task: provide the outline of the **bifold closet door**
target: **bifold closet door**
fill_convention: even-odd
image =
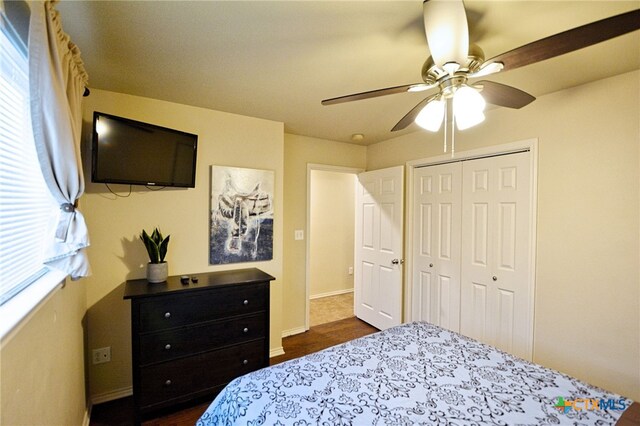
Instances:
[[[462,174],[462,242],[461,295],[461,333],[526,359],[531,359],[532,343],[532,323],[533,317],[530,240],[531,193],[530,152],[523,152],[464,162]]]
[[[414,173],[413,219],[414,218],[412,297],[412,312],[413,320],[424,320],[454,331],[459,332],[460,306],[460,254],[461,234],[460,230],[461,218],[461,162],[417,168]]]

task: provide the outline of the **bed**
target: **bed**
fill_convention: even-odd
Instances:
[[[547,425],[595,425],[614,424],[632,403],[629,399],[584,383],[576,379],[518,358],[469,338],[425,322],[415,322],[396,327],[305,356],[247,374],[232,381],[215,399],[198,421],[196,425],[411,425],[415,424],[500,425],[530,424]]]

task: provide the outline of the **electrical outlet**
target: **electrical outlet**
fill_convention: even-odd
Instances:
[[[303,230],[295,230],[294,235],[294,239],[297,240],[302,240],[304,239],[304,235]]]
[[[349,266],[351,267],[348,267],[348,275],[353,275],[354,272],[353,267]]]
[[[92,354],[93,364],[97,364],[109,362],[111,361],[111,348],[109,347],[105,347],[101,348],[93,349]]]

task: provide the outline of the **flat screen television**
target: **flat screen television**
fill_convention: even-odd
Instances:
[[[92,182],[102,183],[195,188],[195,179],[197,148],[197,135],[95,111],[93,119],[92,161]]]

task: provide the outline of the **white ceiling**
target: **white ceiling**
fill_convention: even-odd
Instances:
[[[429,55],[422,20],[422,1],[62,1],[58,6],[65,30],[80,49],[90,78],[89,87],[131,94],[283,122],[288,133],[349,142],[353,133],[363,133],[365,145],[419,130],[414,124],[402,132],[389,132],[395,123],[431,92],[399,94],[331,106],[320,105],[322,99],[421,81],[421,65]],[[467,0],[466,5],[472,41],[480,45],[488,58],[544,37],[597,20],[640,7],[640,1],[485,1]],[[536,96],[640,68],[640,30],[630,34],[550,60],[493,76],[492,80],[515,86]]]

